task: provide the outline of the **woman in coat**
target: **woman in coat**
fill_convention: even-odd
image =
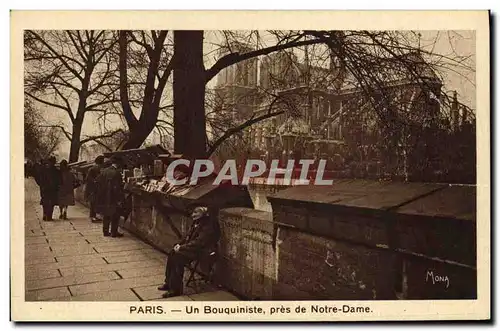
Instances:
[[[61,183],[59,188],[58,203],[60,211],[60,215],[59,218],[62,219],[67,220],[67,210],[68,206],[75,206],[74,190],[76,183],[76,178],[70,170],[68,166],[68,162],[65,160],[60,161],[60,173]]]

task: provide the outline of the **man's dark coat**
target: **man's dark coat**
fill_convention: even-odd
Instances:
[[[87,174],[86,180],[85,191],[84,196],[87,201],[91,201],[95,198],[97,185],[96,180],[99,175],[101,171],[101,167],[99,165],[95,164],[89,170]]]
[[[216,219],[208,216],[203,217],[194,221],[185,238],[180,243],[180,248],[177,253],[190,260],[197,258],[205,250],[215,249],[215,247],[220,237],[220,228]]]
[[[54,166],[50,166],[48,167],[40,167],[35,175],[35,179],[40,188],[40,194],[41,198],[40,205],[57,205],[58,201],[58,195],[59,187],[61,183],[60,173],[58,169]]]
[[[121,173],[118,169],[113,166],[111,166],[101,171],[96,180],[97,185],[95,201],[96,211],[104,216],[112,217],[113,216],[120,212],[120,205],[124,200],[124,186]]]

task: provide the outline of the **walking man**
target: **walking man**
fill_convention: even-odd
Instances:
[[[89,217],[93,223],[98,222],[96,215],[95,205],[96,203],[96,194],[97,189],[96,180],[100,173],[104,162],[104,158],[101,154],[95,159],[95,163],[89,170],[86,179],[85,191],[84,195],[89,204],[90,210]]]
[[[97,185],[96,194],[96,212],[100,213],[103,217],[103,236],[119,237],[123,237],[123,234],[118,232],[118,228],[121,209],[124,199],[124,185],[121,172],[122,164],[122,160],[117,156],[112,156],[111,161],[112,165],[102,170],[96,180]]]
[[[180,243],[175,245],[167,257],[167,261],[165,275],[165,283],[157,289],[166,292],[162,295],[164,298],[183,295],[183,279],[185,266],[193,260],[199,258],[204,251],[214,248],[218,241],[220,236],[220,230],[218,222],[214,218],[209,216],[207,208],[202,206],[195,207],[191,215],[193,223],[185,238]]]

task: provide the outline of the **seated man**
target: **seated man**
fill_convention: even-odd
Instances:
[[[195,259],[199,258],[204,251],[214,248],[220,237],[220,229],[217,221],[208,215],[208,209],[205,207],[195,207],[191,215],[193,219],[193,223],[185,238],[180,243],[175,245],[169,254],[167,260],[165,275],[165,283],[157,289],[167,292],[162,295],[165,298],[182,295],[183,291],[183,278],[185,266]]]

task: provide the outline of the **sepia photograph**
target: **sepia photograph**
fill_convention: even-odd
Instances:
[[[146,29],[129,26],[121,28],[46,28],[36,24],[19,30],[20,69],[14,73],[22,84],[13,113],[21,113],[18,161],[24,158],[24,170],[13,168],[19,175],[19,207],[24,200],[24,223],[16,233],[18,277],[12,280],[22,288],[16,299],[26,304],[83,303],[115,302],[129,318],[206,315],[217,319],[264,318],[311,319],[317,314],[331,320],[357,314],[382,318],[377,302],[395,305],[476,301],[489,298],[489,204],[478,217],[479,201],[489,203],[489,172],[478,171],[482,152],[489,153],[489,132],[481,131],[489,128],[488,92],[482,103],[478,102],[478,66],[489,65],[478,61],[478,32],[474,28],[446,29],[431,23],[422,28],[345,28],[308,25],[304,30],[257,28],[212,29],[172,28],[166,21]],[[488,27],[488,13],[472,12],[473,19]],[[481,311],[489,316],[488,302]],[[489,76],[481,76],[483,89]]]

